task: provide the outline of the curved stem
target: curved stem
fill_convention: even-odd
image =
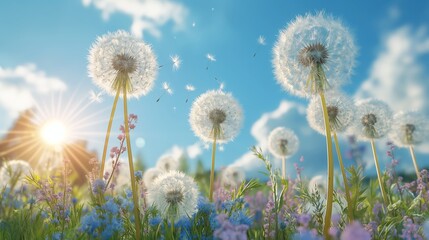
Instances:
[[[329,231],[331,223],[332,214],[333,198],[334,191],[333,187],[334,183],[334,169],[332,149],[331,133],[330,128],[329,118],[327,110],[325,97],[323,92],[319,92],[323,113],[325,129],[325,133],[327,150],[327,165],[328,171],[327,198],[326,211],[324,221],[324,227],[323,232],[326,239],[330,239]]]
[[[120,88],[118,88],[112,107],[112,108],[109,121],[108,126],[106,133],[103,151],[99,178],[102,179],[103,179],[105,163],[106,158],[107,154],[107,150],[112,126],[113,120],[115,114],[116,108],[120,93]]]
[[[387,195],[385,191],[383,182],[382,177],[380,170],[378,159],[378,158],[374,141],[374,139],[371,139],[370,141],[372,149],[375,165],[377,173],[378,180],[382,196],[384,202],[386,206],[390,203],[389,202],[387,198]]]
[[[133,159],[132,154],[130,137],[129,130],[128,118],[127,99],[127,89],[125,85],[125,83],[128,81],[124,81],[123,91],[124,113],[124,123],[125,135],[127,144],[127,148],[129,167],[130,171],[131,183],[133,199],[134,209],[135,224],[136,232],[136,239],[140,240],[140,221],[139,212],[138,195],[137,191],[135,178],[134,173]]]
[[[282,159],[282,177],[284,181],[286,178],[286,156],[283,156]]]
[[[347,212],[349,221],[351,222],[353,219],[353,218],[350,193],[347,177],[345,169],[343,162],[341,153],[337,136],[335,130],[333,133],[334,141],[336,149],[338,159],[342,174],[344,185],[346,199],[347,203],[347,207],[348,211]]]
[[[215,131],[214,138],[212,146],[212,153],[211,166],[210,183],[209,201],[212,202],[213,202],[213,198],[214,184],[214,179],[215,163],[216,145],[217,135]]]
[[[413,162],[416,173],[417,178],[420,179],[421,179],[420,172],[417,164],[415,155],[414,151],[413,146],[410,145],[409,148],[410,152]]]

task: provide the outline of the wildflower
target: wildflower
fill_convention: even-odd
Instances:
[[[152,51],[151,47],[139,39],[124,31],[120,30],[113,33],[109,33],[98,38],[91,48],[89,55],[89,63],[88,67],[89,73],[95,84],[111,95],[115,95],[120,87],[124,84],[124,80],[121,75],[128,75],[128,79],[126,80],[128,96],[133,97],[138,97],[146,94],[152,89],[157,72],[158,67],[155,56]]]
[[[146,187],[151,186],[157,177],[163,173],[162,170],[161,170],[157,168],[150,168],[146,170],[143,176],[143,181]]]
[[[387,104],[381,101],[373,99],[370,99],[361,101],[356,104],[356,115],[355,120],[353,126],[354,133],[362,140],[367,140],[381,138],[385,136],[389,131],[391,127],[392,112]]]
[[[170,56],[170,58],[172,62],[172,66],[173,70],[178,70],[180,67],[182,61],[181,60],[180,58],[177,54],[173,56]]]
[[[242,182],[245,181],[245,173],[239,168],[233,166],[229,166],[223,170],[222,175],[222,182],[225,186],[229,186],[230,187],[235,188],[241,185]]]
[[[233,139],[238,133],[243,121],[242,110],[237,101],[233,98],[231,94],[220,91],[208,91],[197,98],[194,102],[191,109],[189,121],[190,121],[191,127],[195,134],[204,141],[209,142],[213,142],[215,138],[218,143],[224,143]]]
[[[268,148],[270,152],[270,153],[279,158],[281,158],[295,154],[299,147],[299,140],[298,138],[292,130],[282,127],[278,127],[271,131],[268,138]]]
[[[332,131],[338,133],[344,132],[350,125],[354,118],[354,105],[350,98],[344,94],[336,91],[337,92],[330,92],[326,93],[326,104],[329,120],[330,126]],[[307,120],[310,126],[311,127],[322,135],[326,134],[325,130],[322,107],[319,98],[313,97],[310,102],[307,109]]]
[[[98,194],[102,194],[104,192],[105,188],[105,182],[101,179],[96,179],[92,184],[92,190],[93,194],[97,195]]]
[[[343,82],[348,80],[352,72],[353,67],[357,50],[352,37],[345,26],[338,20],[321,12],[314,15],[309,14],[304,16],[299,16],[284,29],[280,33],[278,40],[273,49],[273,63],[277,80],[286,90],[295,95],[303,97],[308,97],[315,93],[322,92],[328,88],[338,88]]]
[[[415,224],[412,219],[408,217],[404,217],[402,233],[400,236],[403,239],[423,240],[424,238],[419,233],[419,225]]]
[[[135,177],[137,181],[141,181],[143,177],[143,172],[141,171],[135,171]]]
[[[167,172],[173,170],[178,170],[179,166],[179,162],[174,156],[170,155],[164,155],[160,157],[156,164],[156,168],[157,168],[162,171],[166,171]]]
[[[170,171],[159,176],[148,189],[147,196],[149,203],[154,205],[161,214],[164,219],[171,219],[172,222],[177,220],[182,217],[191,216],[197,211],[198,195],[198,187],[193,179],[178,171]]]
[[[228,219],[228,217],[224,214],[219,214],[216,219],[218,223],[219,227],[213,232],[213,236],[217,239],[226,240],[247,240],[247,231],[249,228],[249,226],[244,224],[236,225],[232,224]]]
[[[372,238],[371,237],[370,233],[365,230],[365,229],[359,222],[355,221],[345,227],[344,230],[341,235],[341,240],[355,239],[358,240],[369,240]]]
[[[0,189],[2,189],[7,186],[11,187],[12,186],[13,186],[18,189],[22,187],[24,182],[25,177],[31,173],[32,169],[28,162],[21,160],[10,160],[6,162],[5,161],[2,167],[0,169]]]

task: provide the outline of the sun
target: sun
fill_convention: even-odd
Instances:
[[[51,121],[47,121],[44,125],[43,124],[40,130],[40,135],[42,139],[47,145],[52,146],[60,146],[64,144],[66,142],[68,134],[68,131],[64,123],[58,120],[49,120]]]

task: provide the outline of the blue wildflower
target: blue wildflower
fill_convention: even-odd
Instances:
[[[92,184],[92,190],[94,194],[100,194],[104,192],[105,186],[105,182],[101,179],[96,179]]]

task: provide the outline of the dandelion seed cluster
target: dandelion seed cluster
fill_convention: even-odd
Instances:
[[[428,123],[424,116],[417,112],[410,111],[412,112],[402,112],[395,114],[393,120],[392,125],[392,129],[389,136],[396,146],[403,147],[418,145],[427,139],[429,130]]]
[[[243,120],[242,110],[238,102],[233,97],[231,94],[220,91],[213,91],[213,90],[205,93],[198,97],[194,102],[192,106],[189,119],[191,127],[195,134],[197,136],[205,142],[213,142],[216,128],[219,128],[220,132],[216,137],[217,143],[225,143],[231,140],[239,133]]]
[[[192,178],[178,171],[170,171],[159,176],[148,189],[147,194],[148,203],[155,206],[163,218],[176,221],[182,217],[192,216],[197,211],[198,195],[199,194],[197,185]]]
[[[245,181],[245,173],[240,168],[232,166],[229,166],[222,171],[222,176],[221,180],[223,185],[235,188],[241,185],[242,182]]]
[[[314,15],[299,16],[284,29],[280,33],[279,37],[273,49],[273,62],[275,74],[278,82],[284,89],[293,94],[302,97],[310,97],[313,93],[309,87],[307,81],[313,69],[309,66],[319,64],[323,69],[329,84],[328,87],[337,88],[349,79],[355,63],[355,58],[357,51],[353,38],[346,27],[338,20],[323,13],[319,13]]]
[[[146,170],[143,176],[143,181],[146,187],[147,187],[151,186],[158,176],[160,176],[163,172],[163,171],[157,168],[150,168]]]
[[[15,188],[19,188],[21,187],[23,183],[23,179],[32,172],[32,169],[28,162],[21,160],[9,160],[11,161],[4,162],[3,166],[0,169],[0,189],[2,189],[7,186],[10,186],[11,184],[15,184]],[[16,181],[16,183],[12,182]]]
[[[174,170],[178,170],[179,166],[179,161],[173,156],[169,154],[161,156],[157,162],[156,167],[157,168],[162,171],[166,171],[166,172]]]
[[[392,116],[392,112],[389,106],[385,103],[379,100],[373,99],[367,99],[356,103],[356,115],[354,120],[352,129],[353,133],[357,135],[361,140],[366,140],[382,138],[389,132],[391,128]]]
[[[127,90],[130,97],[138,97],[147,94],[153,87],[157,72],[158,67],[156,58],[150,46],[127,32],[120,30],[113,33],[109,33],[97,38],[96,42],[92,46],[89,55],[89,63],[88,68],[89,74],[95,84],[111,95],[115,95],[117,91],[115,87],[115,83],[118,73],[127,74],[130,82],[130,89]]]
[[[298,138],[292,130],[282,127],[278,127],[271,131],[268,138],[268,148],[271,154],[272,154],[276,157],[281,158],[288,156],[291,156],[296,153],[299,147],[299,140]]]
[[[355,109],[353,101],[347,96],[342,93],[338,92],[328,92],[326,95],[326,103],[331,129],[333,132],[340,133],[345,131],[351,124],[355,116]],[[307,111],[307,120],[311,128],[312,128],[324,136],[326,134],[323,116],[323,111],[321,105],[320,99],[318,97],[314,96],[311,100],[308,106]]]

